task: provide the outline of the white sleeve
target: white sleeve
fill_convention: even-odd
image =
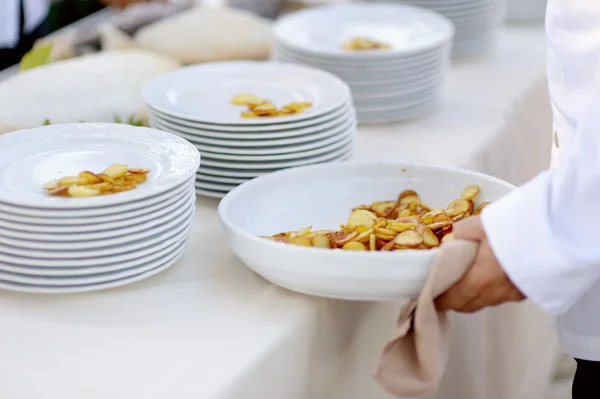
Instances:
[[[600,277],[600,76],[598,74],[589,105],[583,113],[568,149],[568,153],[562,154],[561,165],[555,170],[543,172],[531,181],[485,209],[482,215],[482,222],[492,249],[508,276],[524,295],[550,314],[558,315],[568,310]]]

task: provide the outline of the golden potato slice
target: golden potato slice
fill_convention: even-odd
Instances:
[[[460,198],[464,199],[465,200],[473,200],[478,194],[480,190],[478,186],[467,186],[462,192],[460,196]]]
[[[352,212],[348,218],[348,227],[353,228],[360,226],[369,228],[373,226],[375,221],[377,217],[375,213],[365,210],[357,210]]]
[[[354,242],[349,242],[343,245],[342,249],[344,250],[363,251],[367,251],[367,247],[363,244],[359,242],[353,241]]]
[[[417,229],[417,231],[423,238],[423,244],[427,247],[435,247],[439,245],[439,240],[435,234],[427,227],[423,225],[419,225]]]
[[[394,248],[395,244],[393,240],[387,243],[382,247],[381,247],[380,251],[390,251]]]
[[[255,118],[260,116],[251,111],[246,111],[241,113],[242,118]]]
[[[54,190],[60,187],[57,180],[53,180],[43,185],[43,189],[48,190]]]
[[[396,247],[411,248],[417,247],[423,243],[424,241],[423,237],[415,230],[406,230],[396,236],[394,240],[394,244]]]
[[[114,184],[114,179],[110,176],[104,173],[100,173],[102,174],[95,175],[100,178],[103,182],[110,183],[111,185]]]
[[[311,239],[307,237],[298,236],[289,239],[289,243],[295,245],[312,247],[313,243]]]
[[[129,174],[131,175],[127,175],[123,178],[126,183],[137,184],[141,184],[145,183],[147,179],[147,175],[145,174]]]
[[[135,185],[115,185],[107,192],[112,193],[118,193],[133,190],[135,189]]]
[[[283,106],[283,110],[286,111],[291,111],[294,113],[298,113],[302,112],[306,109],[311,107],[313,103],[305,102],[293,102]]]
[[[87,179],[90,182],[87,184],[93,184],[102,182],[103,180],[92,172],[86,171],[82,171],[84,172],[79,173],[78,177]]]
[[[109,176],[114,179],[119,179],[124,177],[128,172],[128,166],[123,164],[113,164],[104,170],[102,173]]]
[[[49,190],[48,189],[48,194],[52,196],[66,196],[68,193],[69,186],[62,186],[64,187],[59,187]]]
[[[368,243],[371,235],[374,234],[374,229],[370,229],[368,230],[363,232],[358,235],[353,241],[357,241],[366,244]]]
[[[129,173],[134,174],[141,174],[145,175],[150,173],[150,170],[146,168],[129,168],[128,171]]]
[[[357,237],[358,237],[359,233],[356,231],[340,231],[338,232],[330,233],[328,236],[332,243],[339,247],[340,247],[351,241]]]
[[[68,192],[69,196],[74,197],[80,198],[85,197],[91,197],[96,196],[101,194],[101,191],[96,189],[91,188],[88,186],[80,186],[74,185],[76,186],[71,186],[68,188]]]
[[[413,216],[399,216],[396,220],[396,222],[401,223],[418,224],[419,224],[419,217]]]
[[[417,223],[408,223],[393,221],[395,222],[392,222],[388,223],[387,229],[392,231],[396,233],[398,233],[402,232],[406,230],[414,229],[417,227]]]
[[[391,214],[395,209],[398,203],[390,201],[385,201],[387,202],[376,202],[371,205],[371,209],[377,216],[382,217],[389,217]]]
[[[377,247],[377,241],[376,236],[375,234],[371,234],[369,238],[369,250],[372,251],[376,251]]]
[[[79,185],[82,186],[89,184],[90,182],[87,178],[73,177],[64,177],[58,180],[58,186],[62,187],[67,186]]]
[[[241,106],[246,105],[250,105],[248,104],[259,102],[259,101],[264,102],[265,100],[255,95],[251,94],[241,94],[234,96],[231,100],[231,104]]]
[[[91,189],[97,190],[103,193],[111,190],[113,186],[110,183],[104,182],[100,183],[98,183],[91,185],[85,186]]]
[[[321,248],[331,248],[332,246],[330,241],[329,238],[323,235],[318,235],[312,238],[312,244],[314,247]]]
[[[397,234],[397,232],[393,230],[386,228],[374,228],[374,233],[375,233],[377,237],[395,237]]]
[[[476,215],[477,215],[481,214],[482,210],[491,203],[489,202],[483,202],[475,209],[473,214]]]
[[[470,202],[466,200],[461,198],[462,199],[458,199],[451,201],[446,210],[446,215],[452,218],[459,215],[463,215],[472,210]]]

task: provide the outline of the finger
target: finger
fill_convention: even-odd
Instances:
[[[466,219],[461,220],[453,225],[453,232],[456,238],[461,238],[461,239],[477,241],[481,240],[485,235],[481,221],[480,216],[473,216]]]
[[[453,286],[445,293],[436,298],[435,303],[437,310],[443,312],[443,311],[456,310],[461,308],[477,297],[476,293],[472,292],[464,282],[465,278],[463,276],[463,279]]]

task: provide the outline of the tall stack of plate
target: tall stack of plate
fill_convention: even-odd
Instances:
[[[505,9],[505,0],[390,0],[392,1],[427,8],[443,15],[454,24],[456,31],[454,39],[453,58],[458,59],[482,56],[489,52],[493,46],[499,28],[504,21]]]
[[[454,28],[446,18],[428,10],[403,5],[350,3],[312,8],[288,15],[279,20],[274,28],[276,42],[272,56],[277,60],[320,68],[336,75],[346,82],[351,89],[359,123],[383,123],[414,118],[432,112],[439,104],[449,64]],[[356,37],[378,40],[392,46],[387,49],[353,51],[343,50],[343,44]]]
[[[356,129],[356,118],[348,85],[327,72],[304,67],[273,62],[249,62],[243,61],[206,64],[188,67],[157,77],[146,86],[144,96],[151,115],[151,126],[178,135],[193,144],[202,153],[202,163],[196,177],[196,192],[201,195],[221,198],[238,185],[257,176],[286,168],[319,163],[343,161],[351,157],[354,149]],[[241,94],[250,94],[272,101],[278,108],[293,102],[308,102],[313,105],[301,113],[275,117],[242,118],[241,114],[248,108],[231,104],[232,97]]]
[[[547,0],[507,0],[506,7],[506,22],[510,24],[536,24],[543,23],[545,17],[547,2]]]
[[[194,177],[200,162],[199,152],[184,140],[171,134],[152,129],[113,124],[66,124],[21,131],[0,136],[0,289],[30,292],[61,293],[91,291],[119,286],[141,280],[167,269],[181,257],[186,245],[195,209]],[[77,198],[50,196],[43,188],[44,183],[66,176],[72,176],[87,170],[98,173],[114,163],[126,164],[131,168],[148,168],[150,172],[145,183],[130,191],[93,197]]]

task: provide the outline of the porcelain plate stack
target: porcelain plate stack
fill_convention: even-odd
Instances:
[[[301,11],[284,17],[278,21],[274,29],[276,42],[272,58],[286,62],[308,65],[326,70],[338,76],[350,86],[359,123],[382,123],[408,119],[424,115],[434,110],[439,104],[443,86],[449,64],[454,28],[447,19],[431,11],[410,6],[391,4],[351,3],[319,7]],[[374,40],[388,44],[391,48],[372,50],[344,50],[343,45],[355,37]]]
[[[505,0],[390,0],[392,1],[427,8],[443,15],[454,24],[456,31],[453,50],[453,58],[457,59],[481,56],[486,54],[492,47],[499,27],[503,22],[505,11]],[[526,0],[520,2],[527,2]]]
[[[194,177],[200,161],[199,153],[193,146],[176,136],[156,130],[119,124],[66,124],[21,131],[0,136],[0,288],[19,291],[57,293],[90,291],[119,286],[141,280],[166,269],[178,260],[185,248],[195,209]],[[150,170],[146,182],[129,191],[84,198],[50,196],[42,187],[45,183],[67,176],[76,176],[83,171],[100,172],[114,163],[126,164],[129,168],[146,168]]]
[[[151,126],[173,133],[191,142],[202,153],[202,164],[197,175],[196,186],[197,194],[221,198],[238,185],[257,176],[287,168],[311,164],[344,161],[351,157],[354,147],[356,123],[350,92],[346,84],[331,74],[310,68],[281,63],[244,61],[206,64],[188,67],[160,76],[149,83],[144,91],[144,97],[151,114]],[[292,102],[309,102],[313,105],[301,113],[274,117],[242,118],[241,113],[249,109],[245,106],[232,105],[231,99],[240,94],[248,94],[269,100],[279,108]]]

